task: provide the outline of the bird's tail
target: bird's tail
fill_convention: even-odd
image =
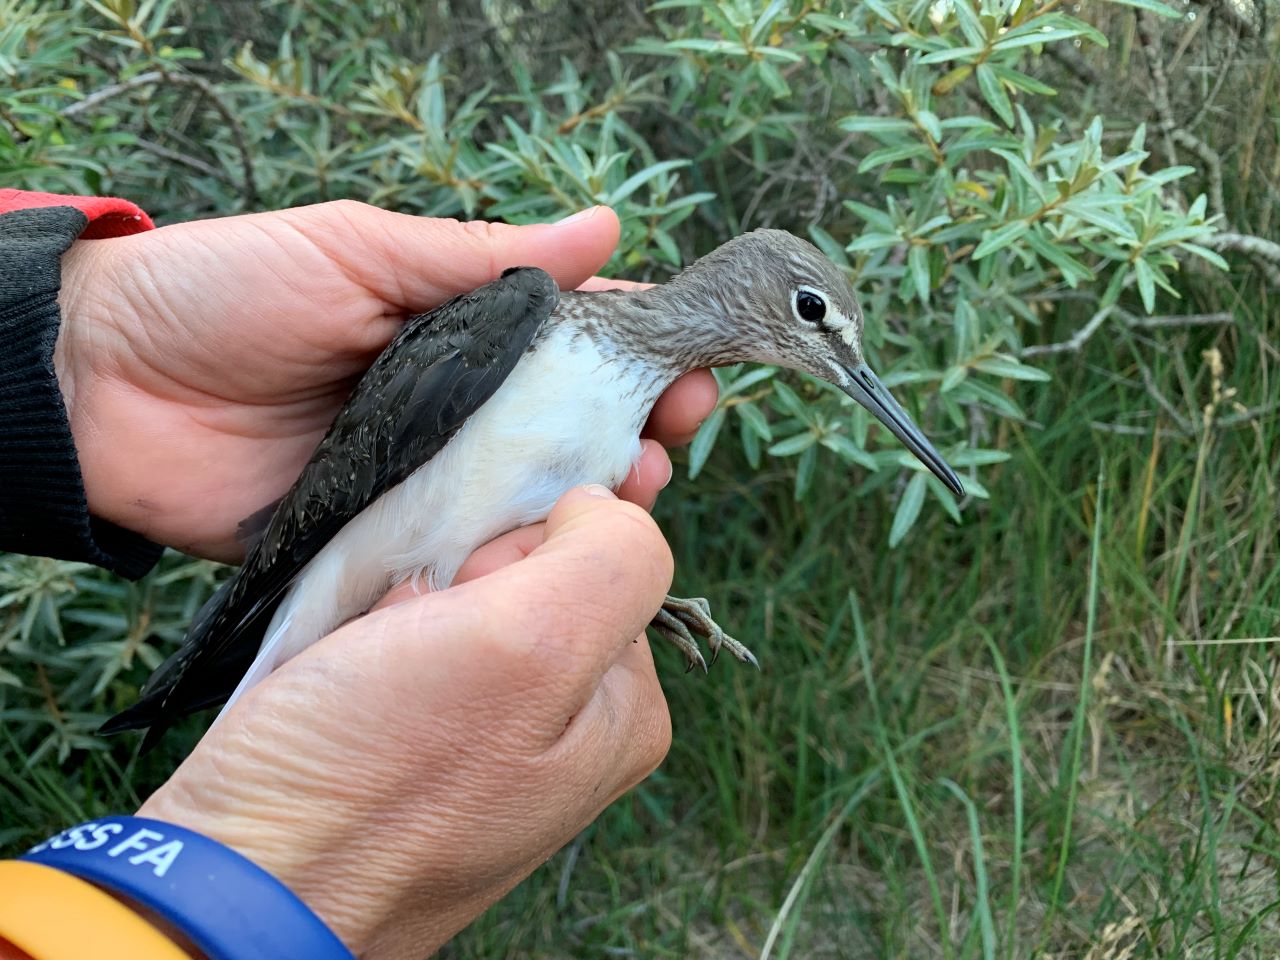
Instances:
[[[253,643],[209,643],[211,637],[226,634],[228,622],[237,622],[235,633],[241,637],[256,628],[260,633],[274,611],[275,603],[256,610],[247,619],[239,620],[238,611],[229,608],[236,606],[236,578],[232,578],[213,594],[194,618],[180,649],[163,662],[141,688],[138,702],[111,717],[98,730],[98,734],[109,735],[131,730],[149,728],[142,745],[143,753],[150,749],[176,721],[187,715],[225,700],[253,659],[256,647]]]

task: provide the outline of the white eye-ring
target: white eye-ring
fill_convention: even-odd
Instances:
[[[798,319],[814,325],[821,325],[827,314],[827,304],[825,298],[817,291],[809,287],[799,287],[793,294],[792,303],[793,311]]]

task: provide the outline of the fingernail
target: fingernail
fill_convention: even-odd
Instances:
[[[672,462],[668,459],[667,464],[667,475],[662,485],[664,489],[671,481],[673,477],[674,467]]]
[[[595,215],[599,208],[598,206],[594,206],[565,217],[555,222],[553,225],[563,225],[585,220]]]
[[[581,489],[590,496],[606,499],[616,499],[615,495],[612,491],[600,484],[588,484]]]

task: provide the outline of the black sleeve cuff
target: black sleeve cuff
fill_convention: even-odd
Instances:
[[[144,574],[156,563],[164,548],[136,534],[90,515],[68,418],[54,369],[53,356],[60,320],[57,298],[60,282],[60,257],[89,223],[85,214],[71,207],[46,207],[0,214],[0,550],[92,563],[134,580]]]

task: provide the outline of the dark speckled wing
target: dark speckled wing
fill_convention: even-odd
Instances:
[[[153,742],[179,717],[225,700],[251,664],[274,611],[294,578],[351,519],[437,454],[506,379],[558,302],[558,287],[549,275],[535,267],[509,270],[501,278],[428,313],[412,317],[364,375],[292,488],[276,506],[261,534],[255,536],[244,565],[201,609],[181,646],[149,679],[138,703],[109,720],[101,730],[106,733],[151,726],[145,745]]]

